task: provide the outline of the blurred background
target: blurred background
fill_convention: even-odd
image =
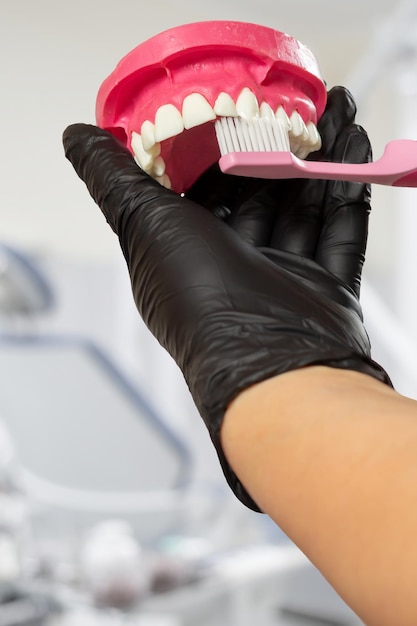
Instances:
[[[151,0],[82,0],[0,0],[0,381],[0,626],[124,624],[146,626],[258,625],[351,624],[360,623],[294,545],[264,517],[243,509],[226,488],[213,450],[177,367],[145,329],[133,305],[126,269],[116,238],[62,153],[61,135],[68,123],[94,121],[95,98],[100,84],[127,52],[159,31],[184,23],[215,19],[232,19],[263,24],[296,36],[315,53],[329,88],[340,83],[350,88],[358,104],[358,122],[368,130],[377,159],[390,139],[417,139],[417,2],[374,0],[337,3],[324,0],[256,0]],[[412,397],[417,395],[416,332],[417,291],[415,287],[417,206],[417,191],[374,186],[372,215],[362,300],[375,357],[388,369],[398,390]]]

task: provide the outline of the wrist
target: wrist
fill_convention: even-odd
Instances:
[[[314,365],[283,373],[253,385],[240,393],[230,404],[225,415],[231,415],[257,407],[260,409],[275,408],[279,407],[279,411],[281,415],[292,413],[304,406],[310,410],[312,406],[311,401],[328,401],[333,397],[339,406],[344,396],[351,397],[351,393],[395,393],[388,385],[368,374],[354,370],[322,365]]]
[[[264,511],[262,493],[259,501],[258,484],[265,484],[265,463],[259,464],[259,459],[279,458],[279,470],[274,473],[275,481],[283,481],[281,485],[277,483],[273,487],[278,507],[287,489],[285,482],[293,469],[308,472],[317,455],[327,446],[335,452],[339,445],[343,447],[345,438],[350,438],[353,446],[356,438],[362,438],[362,428],[379,428],[382,407],[386,407],[388,413],[392,412],[392,405],[399,400],[407,401],[390,387],[371,376],[360,372],[318,365],[287,372],[253,385],[242,392],[230,403],[224,418],[221,431],[221,445],[229,464],[251,496]]]

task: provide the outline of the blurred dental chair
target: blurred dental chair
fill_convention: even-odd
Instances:
[[[131,517],[140,540],[146,541],[177,528],[182,512],[184,491],[190,477],[191,465],[187,448],[152,407],[143,392],[126,379],[109,357],[99,346],[83,336],[38,333],[34,321],[38,316],[51,310],[55,302],[53,291],[43,275],[27,255],[7,245],[0,244],[0,379],[2,383],[0,397],[0,418],[7,428],[14,442],[20,464],[20,481],[42,523],[41,528],[46,532],[60,528],[83,528],[101,519],[111,516]]]

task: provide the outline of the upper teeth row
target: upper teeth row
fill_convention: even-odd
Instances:
[[[305,158],[309,153],[318,150],[321,145],[321,140],[316,127],[312,121],[305,124],[300,114],[295,110],[289,117],[281,105],[275,112],[265,101],[259,106],[256,96],[249,88],[243,88],[235,103],[227,92],[221,92],[212,108],[205,97],[198,93],[192,93],[185,97],[181,113],[173,104],[165,104],[158,108],[154,123],[148,120],[143,122],[140,133],[132,132],[131,141],[131,147],[138,165],[166,187],[171,188],[169,177],[165,173],[165,163],[160,154],[161,150],[161,142],[182,132],[187,129],[215,120],[217,116],[222,117],[240,117],[247,120],[259,117],[268,117],[275,116],[288,133],[289,143],[291,151],[301,158]]]

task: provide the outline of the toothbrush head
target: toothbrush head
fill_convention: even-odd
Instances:
[[[139,166],[165,186],[179,193],[187,191],[203,172],[220,159],[214,124],[218,117],[241,117],[248,120],[261,116],[276,116],[287,123],[290,144],[293,132],[294,153],[299,148],[303,153],[317,149],[306,129],[314,129],[325,108],[327,95],[317,61],[309,49],[293,37],[265,26],[235,21],[211,21],[188,24],[162,32],[139,45],[123,58],[100,87],[96,103],[96,123],[121,139],[132,152]]]

